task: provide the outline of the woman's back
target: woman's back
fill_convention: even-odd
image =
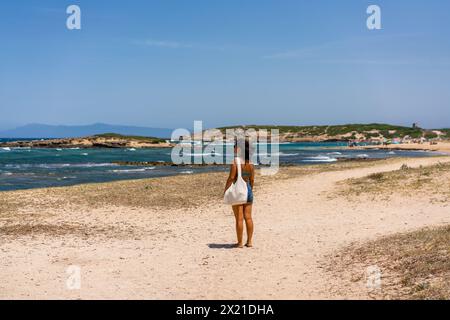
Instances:
[[[252,176],[253,170],[253,165],[249,163],[244,163],[246,164],[241,165],[242,178],[246,181],[248,182],[251,176]]]
[[[254,165],[246,161],[245,163],[241,164],[241,174],[244,181],[249,182],[254,172]],[[236,174],[235,181],[237,178],[237,172]],[[237,162],[233,163],[237,166]]]

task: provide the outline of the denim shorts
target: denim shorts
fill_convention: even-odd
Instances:
[[[253,195],[252,188],[250,184],[251,183],[247,183],[248,193],[247,199],[247,203],[251,203],[249,204],[253,203]]]

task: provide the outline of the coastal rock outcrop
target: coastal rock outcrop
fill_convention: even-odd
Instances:
[[[101,135],[78,138],[44,139],[38,140],[28,140],[5,142],[0,144],[1,147],[39,148],[150,148],[157,147],[161,148],[166,147],[170,147],[173,145],[162,139],[150,137],[131,136],[127,136],[116,134],[105,134]]]

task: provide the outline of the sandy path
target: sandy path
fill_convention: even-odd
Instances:
[[[235,249],[226,248],[234,241],[234,219],[229,208],[221,204],[187,212],[179,211],[155,212],[117,208],[58,213],[57,219],[66,222],[84,222],[91,225],[103,224],[135,227],[132,237],[116,238],[112,237],[98,238],[67,236],[57,238],[41,236],[20,238],[0,244],[0,298],[22,298],[143,299],[252,299],[367,298],[366,291],[349,292],[340,280],[331,278],[322,268],[324,256],[354,241],[362,241],[382,235],[450,222],[449,208],[442,204],[435,205],[416,199],[394,198],[391,202],[349,203],[344,198],[328,199],[326,193],[335,187],[335,182],[352,177],[360,177],[376,172],[397,170],[403,162],[412,167],[433,164],[445,160],[428,158],[402,160],[393,164],[378,164],[372,167],[325,173],[277,182],[256,191],[256,202],[254,206],[255,234],[255,248]],[[70,265],[81,266],[81,290],[68,290],[66,268]]]

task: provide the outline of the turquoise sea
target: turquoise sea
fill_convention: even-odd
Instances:
[[[182,167],[160,166],[151,167],[129,166],[120,166],[112,163],[116,161],[157,161],[171,162],[171,148],[133,149],[37,149],[15,148],[0,148],[0,191],[57,186],[64,186],[85,183],[90,183],[129,179],[148,178],[218,170],[227,170],[222,167]],[[280,164],[291,164],[298,165],[313,164],[317,165],[334,162],[339,158],[379,158],[433,156],[435,153],[416,151],[348,150],[341,149],[346,143],[290,143],[279,145]],[[193,157],[201,155],[194,154]],[[0,139],[1,142],[7,139]]]

